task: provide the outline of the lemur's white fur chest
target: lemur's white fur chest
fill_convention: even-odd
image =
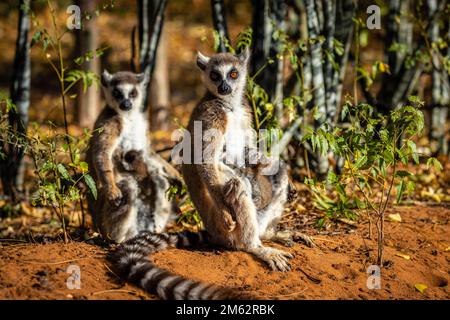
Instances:
[[[227,124],[225,134],[226,159],[225,162],[230,165],[236,165],[239,167],[245,166],[245,147],[253,144],[253,133],[250,126],[250,122],[248,118],[248,114],[243,107],[234,107],[233,110],[227,111]]]
[[[148,150],[148,138],[147,140],[148,123],[145,114],[143,114],[137,110],[133,112],[128,114],[122,118],[122,129],[118,143],[118,147],[122,149],[124,153],[133,150],[139,151],[141,150],[145,151]]]

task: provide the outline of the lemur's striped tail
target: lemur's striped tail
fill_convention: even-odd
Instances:
[[[157,294],[161,299],[170,300],[226,300],[247,299],[251,298],[245,296],[237,291],[228,288],[224,288],[188,279],[170,272],[155,265],[149,258],[150,254],[172,247],[186,247],[193,241],[202,239],[194,239],[192,233],[188,236],[185,234],[168,234],[166,233],[156,234],[149,232],[142,232],[139,235],[120,244],[116,251],[110,254],[109,258],[121,277],[143,288],[148,292]]]

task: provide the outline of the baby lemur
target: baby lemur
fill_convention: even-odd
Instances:
[[[105,70],[102,75],[101,81],[106,101],[106,105],[94,125],[94,134],[91,140],[87,155],[87,160],[93,177],[97,183],[98,193],[97,201],[90,197],[89,202],[89,208],[93,218],[94,227],[100,230],[103,235],[117,242],[121,242],[136,235],[141,231],[162,232],[171,216],[173,205],[166,197],[166,191],[173,180],[179,180],[179,174],[166,162],[151,150],[149,141],[147,137],[148,129],[147,115],[144,111],[143,101],[144,89],[149,78],[142,74],[136,74],[128,72],[109,73]]]

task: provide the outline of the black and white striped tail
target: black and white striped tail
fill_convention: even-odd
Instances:
[[[170,300],[225,300],[246,299],[243,295],[238,292],[228,288],[224,288],[188,279],[170,272],[155,265],[149,258],[150,254],[172,247],[188,247],[194,242],[202,242],[201,234],[196,235],[191,233],[171,234],[164,233],[156,234],[149,232],[142,232],[137,236],[122,243],[115,252],[111,253],[109,257],[121,277],[143,288],[148,292],[157,294],[161,299]]]

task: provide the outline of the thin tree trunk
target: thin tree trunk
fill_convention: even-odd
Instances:
[[[328,1],[324,0],[323,3],[325,24],[324,22],[324,34],[326,38],[324,45],[324,49],[330,56],[334,56],[334,35],[335,31],[336,11],[336,3],[333,1]],[[333,103],[335,99],[335,94],[333,86],[333,76],[334,72],[332,62],[330,59],[325,58],[324,65],[324,81],[326,93],[326,100],[327,118],[332,121],[335,117],[336,107]]]
[[[251,63],[251,71],[253,75],[260,70],[267,62],[269,55],[272,31],[269,15],[269,0],[252,0],[253,10],[252,24],[253,34],[253,49]],[[265,81],[264,77],[265,73],[261,72],[257,80],[262,85]]]
[[[318,108],[320,116],[317,120],[317,127],[328,121],[327,116],[327,109],[325,97],[326,93],[322,65],[322,49],[321,44],[317,41],[316,41],[310,45],[312,79],[314,94],[314,106]],[[311,39],[317,39],[321,32],[319,22],[317,9],[316,9],[314,0],[305,0],[305,4],[307,16],[308,32],[308,37]],[[317,163],[316,172],[319,177],[326,175],[329,169],[329,165],[327,157],[322,155],[318,150],[316,153],[316,159]]]
[[[353,0],[337,0],[337,4],[335,10],[336,19],[335,32],[334,36],[336,40],[344,44],[344,54],[341,56],[336,56],[336,63],[339,67],[339,70],[334,70],[331,88],[332,93],[331,93],[329,102],[330,108],[335,109],[328,114],[334,122],[336,122],[340,113],[341,102],[343,83],[346,71],[351,46],[353,37],[353,25],[354,27],[353,19],[355,12],[355,6]]]
[[[98,36],[97,19],[94,13],[96,9],[98,0],[78,0],[77,2],[83,12],[88,12],[91,18],[83,23],[82,29],[77,31],[77,42],[78,56],[81,56],[89,52],[95,52],[98,48]],[[100,93],[97,86],[93,85],[87,88],[86,92],[83,92],[83,85],[81,82],[78,87],[78,95],[76,101],[76,117],[78,124],[82,127],[92,128],[101,108],[100,101]],[[100,62],[98,58],[88,60],[83,63],[82,68],[85,71],[90,71],[100,75]]]
[[[228,31],[225,11],[224,4],[224,0],[211,0],[211,5],[213,21],[214,29],[218,32],[220,40],[219,45],[218,52],[227,52],[228,50],[225,44],[225,41],[229,40],[229,36]]]
[[[164,13],[168,0],[139,0],[138,3],[139,27],[139,33],[140,53],[139,57],[140,71],[148,74],[151,84],[151,81],[155,67],[155,63],[158,45],[162,30],[164,21]],[[145,96],[144,103],[144,108],[148,109],[148,95]],[[144,92],[148,92],[147,88]]]
[[[29,13],[30,7],[30,0],[21,0],[19,8],[18,31],[13,71],[10,90],[10,97],[17,109],[9,112],[9,123],[11,127],[18,135],[25,134],[28,124],[28,112],[30,101],[30,89],[31,75],[30,50],[29,34],[30,30],[30,17]],[[4,144],[2,148],[6,154],[5,159],[1,161],[0,166],[1,177],[3,188],[5,195],[10,196],[12,201],[16,202],[20,200],[20,196],[23,191],[24,165],[24,150],[20,146],[8,144]]]
[[[283,97],[284,75],[284,59],[278,59],[277,56],[280,53],[281,41],[272,39],[270,45],[269,56],[274,59],[274,63],[269,65],[266,71],[271,77],[267,76],[268,82],[267,84],[269,96],[275,101],[276,111],[276,115],[281,121],[283,109]],[[272,0],[271,19],[277,30],[286,31],[286,22],[285,22],[287,11],[287,6],[284,0]]]
[[[322,123],[326,121],[326,116],[327,112],[326,108],[325,93],[324,80],[322,66],[322,51],[321,44],[317,41],[310,45],[310,50],[312,62],[312,80],[314,88],[314,105],[318,107],[319,112],[322,114],[320,120],[318,121]],[[316,39],[320,36],[319,22],[317,16],[317,12],[315,6],[314,0],[305,0],[306,10],[308,18],[307,17],[308,29],[308,37],[311,39]]]
[[[409,0],[394,0],[389,2],[389,14],[387,26],[387,40],[385,46],[386,63],[390,66],[391,74],[385,73],[382,76],[382,84],[380,89],[374,102],[381,112],[387,112],[397,107],[404,100],[414,78],[415,69],[406,67],[404,54],[390,50],[392,45],[398,43],[404,43],[413,53],[414,49],[410,44],[408,47],[408,42],[411,41],[411,34],[412,30],[409,22],[406,18],[401,19],[401,23],[398,22],[398,16],[401,16],[401,11],[406,10],[409,6]]]
[[[152,131],[167,130],[169,123],[170,92],[169,75],[167,53],[167,34],[163,31],[160,42],[156,59],[155,73],[150,88],[151,106],[151,125],[150,127]]]
[[[432,113],[431,120],[431,138],[436,141],[438,141],[438,148],[436,151],[439,153],[446,154],[448,145],[446,141],[446,129],[445,131],[448,108],[448,102],[444,80],[446,77],[437,52],[433,52],[431,59],[433,60],[432,81],[432,100],[431,104],[432,108],[431,113]],[[440,35],[439,28],[439,21],[431,18],[437,13],[438,7],[437,0],[427,0],[429,20],[430,20],[429,37],[431,43],[438,41]]]
[[[272,38],[274,28],[284,31],[286,27],[285,21],[287,12],[287,6],[284,0],[253,0],[253,18],[252,22],[253,36],[253,52],[251,64],[252,73],[260,72],[257,81],[267,93],[272,101],[274,99],[276,106],[276,116],[281,117],[282,113],[284,66],[284,60],[279,58],[280,48],[281,42]],[[267,62],[271,59],[271,63]]]

